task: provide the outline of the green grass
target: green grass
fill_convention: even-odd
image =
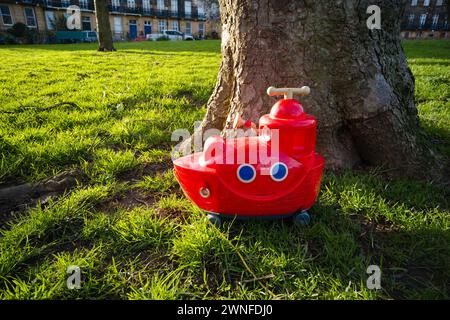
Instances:
[[[0,299],[106,298],[131,299],[274,299],[335,299],[450,298],[450,189],[419,181],[388,180],[376,169],[370,172],[326,173],[318,201],[311,211],[313,222],[307,227],[298,227],[287,221],[228,222],[220,229],[209,227],[204,214],[184,198],[172,173],[170,160],[171,132],[178,128],[193,128],[193,122],[202,118],[206,103],[214,85],[220,61],[220,44],[216,41],[121,43],[115,53],[97,53],[92,45],[7,46],[0,49],[0,110],[23,111],[15,114],[0,113],[0,185],[11,185],[52,176],[62,171],[77,168],[85,177],[76,188],[61,196],[16,213],[0,226]],[[404,42],[410,65],[416,79],[416,95],[421,123],[444,154],[450,155],[450,42],[438,41]],[[366,269],[373,263],[382,268],[381,290],[366,289]],[[72,265],[80,266],[82,273],[81,290],[68,290],[66,268]],[[76,102],[78,108],[62,107],[42,112],[27,108],[49,106],[62,101]]]
[[[435,141],[440,151],[450,157],[450,61],[450,42],[446,41],[414,41],[403,43],[408,56],[408,61],[416,80],[416,85],[415,98],[418,108],[421,124],[430,134]]]

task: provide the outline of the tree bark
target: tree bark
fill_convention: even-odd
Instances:
[[[414,177],[441,176],[444,164],[442,158],[433,151],[420,127],[414,100],[414,78],[407,64],[400,40],[400,21],[403,11],[402,0],[378,1],[371,0],[351,1],[285,0],[220,0],[222,26],[222,60],[215,89],[208,102],[207,112],[200,130],[195,134],[201,134],[202,130],[210,128],[223,129],[230,128],[235,113],[240,112],[244,118],[257,122],[260,116],[269,112],[276,99],[267,96],[265,92],[269,86],[284,87],[296,87],[307,85],[311,87],[311,96],[301,99],[305,110],[318,118],[317,150],[326,157],[326,167],[333,169],[352,168],[358,165],[387,166],[399,175]],[[367,28],[366,20],[372,15],[366,13],[368,7],[375,4],[381,8],[381,30]]]
[[[113,44],[112,34],[110,25],[109,16],[108,4],[108,0],[95,0],[96,19],[97,25],[97,29],[99,46],[98,51],[115,51]]]

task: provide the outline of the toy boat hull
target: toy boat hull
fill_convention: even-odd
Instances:
[[[286,216],[310,208],[316,200],[319,192],[324,163],[323,157],[315,153],[305,162],[295,178],[295,183],[287,189],[282,187],[278,190],[272,190],[266,194],[253,194],[243,192],[237,188],[233,188],[233,183],[219,174],[212,168],[200,165],[201,152],[180,158],[174,161],[174,173],[186,196],[200,208],[208,212],[224,215],[248,217],[255,217]],[[210,193],[207,198],[201,195],[200,189],[207,187]],[[233,180],[231,176],[229,180]]]

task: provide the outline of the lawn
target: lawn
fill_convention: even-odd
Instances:
[[[220,61],[220,43],[216,41],[120,43],[116,53],[97,53],[92,45],[5,46],[0,47],[0,188],[43,179],[68,171],[78,172],[80,182],[66,194],[39,198],[37,204],[19,208],[13,212],[0,212],[0,299],[108,298],[113,299],[349,299],[450,298],[450,189],[430,182],[390,180],[377,167],[368,172],[326,173],[318,201],[311,211],[312,221],[308,227],[299,227],[288,221],[229,222],[220,228],[209,227],[204,214],[184,197],[172,173],[170,155],[172,130],[179,128],[193,128],[194,121],[202,119],[206,103],[214,85]],[[421,122],[438,148],[449,157],[450,149],[450,42],[440,41],[404,42],[410,66],[416,78],[416,97]],[[370,290],[366,287],[367,267],[374,263],[382,269],[381,290]],[[71,291],[66,287],[67,268],[73,264],[81,268],[81,289]],[[39,109],[64,101],[77,104],[45,110]]]

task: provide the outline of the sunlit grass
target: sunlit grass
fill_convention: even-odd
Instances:
[[[0,299],[108,298],[129,299],[272,299],[331,299],[450,298],[450,190],[442,186],[416,181],[388,180],[376,170],[365,173],[345,172],[325,175],[317,204],[311,209],[312,223],[306,227],[294,226],[291,221],[227,221],[220,230],[209,226],[203,213],[184,197],[173,175],[170,158],[171,132],[178,128],[192,129],[193,122],[202,118],[207,100],[213,89],[220,61],[220,44],[216,41],[162,42],[120,43],[116,53],[98,53],[93,45],[6,46],[0,49],[0,110],[24,111],[16,114],[0,114],[0,184],[13,184],[41,179],[69,169],[78,168],[86,177],[77,187],[64,195],[18,213],[0,228]],[[419,42],[404,42],[411,67],[416,79],[416,96],[421,122],[441,149],[449,154],[450,51],[448,42],[437,41]],[[382,268],[382,290],[370,290],[366,287],[367,267],[373,263]],[[73,265],[80,266],[82,274],[81,290],[68,290],[66,268]],[[24,110],[30,107],[46,107],[62,101],[76,102],[78,108],[62,107],[46,111]]]

